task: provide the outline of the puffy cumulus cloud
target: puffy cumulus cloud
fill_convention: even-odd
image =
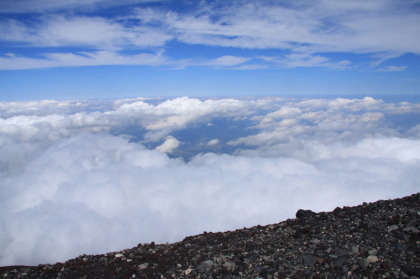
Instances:
[[[417,115],[420,111],[420,105],[406,102],[396,103],[389,103],[369,97],[362,99],[319,99],[297,100],[273,98],[251,99],[216,99],[202,100],[184,97],[172,99],[124,99],[112,101],[61,101],[0,102],[0,144],[11,140],[16,143],[50,142],[76,134],[82,131],[99,132],[109,132],[113,134],[126,134],[144,142],[158,142],[172,133],[198,125],[205,125],[217,119],[229,119],[232,123],[248,121],[244,130],[252,131],[250,136],[230,135],[229,145],[264,146],[300,140],[316,140],[324,143],[342,140],[353,140],[380,135],[387,136],[400,136],[414,127],[392,126],[389,118],[407,115]]]
[[[7,141],[11,139],[15,142],[29,143],[34,142],[50,142],[76,134],[82,131],[99,132],[109,132],[113,134],[126,134],[146,142],[158,142],[173,132],[182,130],[198,124],[205,125],[217,119],[228,119],[234,123],[238,121],[249,121],[245,129],[253,132],[251,136],[239,137],[232,135],[229,144],[234,145],[243,144],[251,146],[259,146],[277,143],[283,139],[306,139],[330,142],[335,140],[352,139],[377,135],[398,136],[405,131],[403,127],[391,127],[388,119],[395,116],[414,115],[420,112],[420,105],[406,102],[396,103],[388,103],[368,97],[361,99],[318,99],[296,100],[272,98],[252,99],[213,99],[205,100],[184,97],[172,99],[124,99],[112,101],[61,101],[0,102],[0,139]],[[138,138],[139,133],[143,133],[143,138]]]
[[[236,146],[242,145],[264,149],[264,153],[271,149],[277,155],[284,151],[294,150],[293,146],[307,142],[314,141],[326,144],[345,141],[354,143],[366,137],[397,136],[408,133],[410,126],[391,127],[392,117],[402,113],[416,115],[420,112],[418,104],[396,103],[387,103],[381,100],[377,100],[370,97],[360,99],[349,99],[339,98],[330,100],[326,99],[316,99],[289,101],[282,102],[283,106],[272,112],[262,115],[257,115],[251,118],[255,124],[254,128],[259,131],[254,134],[232,140],[227,143]]]
[[[150,133],[145,137],[149,141],[157,141],[166,136],[172,131],[181,129],[192,123],[205,122],[216,117],[231,117],[249,115],[248,109],[257,108],[258,104],[231,99],[209,100],[201,100],[184,97],[164,100],[156,104],[149,104],[147,100],[135,99],[118,100],[113,103],[98,101],[76,101],[70,102],[44,101],[0,103],[0,136],[12,137],[24,142],[31,142],[37,139],[41,140],[62,138],[81,131],[89,131],[93,132],[108,131],[115,129],[121,129],[127,126],[135,126],[140,129],[144,129]]]
[[[330,210],[339,205],[350,205],[373,200],[410,194],[418,190],[419,181],[416,171],[420,166],[420,157],[413,154],[411,160],[402,160],[391,151],[386,154],[387,160],[373,156],[365,156],[366,146],[354,146],[359,152],[348,159],[336,156],[313,163],[291,158],[268,158],[210,154],[198,155],[188,164],[117,137],[99,134],[80,134],[70,138],[58,141],[26,164],[22,172],[2,180],[1,193],[2,222],[1,264],[34,264],[64,260],[82,253],[100,253],[132,246],[140,242],[156,241],[161,242],[180,240],[185,236],[206,230],[211,231],[232,229],[273,222],[292,217],[297,209]],[[404,146],[410,148],[414,144],[419,142],[407,141]],[[390,143],[384,142],[376,144],[384,146]]]
[[[39,101],[33,101],[11,102],[0,102],[0,117],[5,118],[9,118],[13,116],[29,115],[33,115],[42,116],[56,113],[57,114],[81,112],[87,109],[89,102],[73,101],[67,101],[45,100]]]
[[[167,100],[156,105],[151,105],[141,101],[137,101],[130,103],[125,103],[115,109],[107,114],[118,119],[127,119],[127,115],[130,115],[129,121],[138,121],[148,132],[145,137],[145,141],[156,141],[166,136],[172,131],[182,129],[194,123],[206,123],[210,120],[217,117],[229,117],[246,116],[252,113],[252,109],[257,109],[260,105],[259,103],[242,101],[233,99],[202,100],[184,97]]]
[[[180,144],[180,142],[175,138],[171,136],[168,136],[162,144],[155,148],[162,153],[171,153],[176,149],[177,149]]]
[[[276,222],[293,217],[297,209],[332,210],[337,206],[352,205],[387,198],[394,198],[418,192],[420,160],[419,118],[415,118],[420,112],[418,105],[409,103],[389,103],[369,98],[359,100],[337,99],[331,100],[241,99],[202,100],[179,98],[170,100],[127,99],[104,103],[95,101],[8,103],[1,103],[0,143],[0,265],[33,264],[62,261],[84,253],[102,253],[134,246],[140,242],[172,242],[203,231],[220,231]],[[187,162],[180,158],[167,156],[164,152],[182,153],[182,148],[194,146],[198,147]],[[162,134],[153,146],[147,146],[145,138],[150,132]],[[200,152],[200,148],[210,149],[214,144],[220,154]],[[418,120],[400,125],[400,117],[413,118]],[[253,131],[253,135],[243,136],[242,129]],[[209,131],[203,138],[195,139],[191,137]],[[227,135],[231,140],[231,145],[225,145]],[[60,113],[60,103],[64,109]]]

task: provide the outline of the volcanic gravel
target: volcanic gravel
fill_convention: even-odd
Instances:
[[[351,207],[336,208],[335,211],[315,213],[309,210],[298,210],[295,219],[289,219],[280,223],[225,232],[208,233],[187,237],[183,241],[171,244],[140,244],[136,247],[117,252],[100,255],[83,255],[63,263],[30,267],[22,266],[0,267],[0,278],[409,278],[413,279],[420,278],[420,193],[400,199],[382,201]]]

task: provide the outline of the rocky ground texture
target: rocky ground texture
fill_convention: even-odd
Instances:
[[[52,265],[0,267],[0,278],[412,278],[420,278],[420,193],[400,199],[375,202],[354,207],[337,208],[333,211],[316,213],[308,210],[298,210],[295,219],[289,219],[280,223],[264,226],[258,226],[229,232],[207,233],[189,237],[178,243],[159,245],[154,243],[142,244],[130,249],[101,255],[83,255],[63,263],[57,263]]]

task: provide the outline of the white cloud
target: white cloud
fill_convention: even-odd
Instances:
[[[177,139],[171,136],[168,136],[162,144],[156,147],[156,151],[157,150],[162,153],[172,153],[173,151],[179,147],[180,143]]]
[[[0,117],[5,118],[9,118],[13,116],[26,115],[38,115],[38,116],[61,113],[64,114],[79,112],[83,111],[88,107],[88,103],[80,101],[66,101],[44,100],[39,101],[33,101],[11,102],[0,102]]]
[[[416,170],[419,166],[419,158],[406,163],[390,156],[387,160],[370,158],[363,155],[364,150],[349,160],[335,157],[316,164],[290,158],[267,158],[208,154],[196,157],[188,164],[172,159],[117,138],[108,136],[83,134],[56,143],[27,164],[21,174],[12,176],[2,183],[2,209],[3,237],[7,242],[2,243],[1,264],[35,264],[43,262],[61,261],[82,253],[97,253],[134,246],[139,242],[162,242],[179,240],[187,235],[207,231],[234,229],[257,224],[265,224],[292,217],[298,208],[310,208],[314,210],[330,210],[339,205],[350,205],[373,200],[411,194],[417,190],[418,181]],[[412,142],[408,141],[404,145],[408,148]],[[73,241],[76,233],[78,241]]]
[[[0,36],[4,40],[22,44],[26,46],[41,47],[70,47],[78,50],[70,52],[57,51],[53,52],[42,51],[35,58],[12,53],[0,58],[0,70],[9,70],[77,66],[110,65],[143,65],[156,66],[172,64],[167,58],[162,55],[162,50],[157,49],[147,50],[151,48],[163,46],[167,40],[172,39],[172,35],[162,30],[146,26],[127,27],[115,20],[97,17],[67,16],[51,16],[31,25],[26,25],[15,20],[0,22]],[[123,55],[117,51],[132,48],[138,49],[135,54]],[[183,62],[177,60],[178,64]]]
[[[111,0],[86,0],[82,1],[76,0],[63,0],[59,1],[37,0],[28,1],[26,0],[4,0],[0,2],[0,13],[20,13],[37,12],[54,11],[82,9],[91,9],[96,6],[109,7],[125,5],[129,4],[142,3],[155,2],[161,0],[128,0],[120,1],[116,2]]]
[[[420,141],[413,141],[408,139],[394,138],[380,138],[378,139],[367,139],[363,140],[353,147],[344,149],[339,151],[338,154],[343,157],[358,157],[392,159],[390,158],[404,162],[415,163],[420,159]]]
[[[392,72],[398,71],[402,71],[406,69],[408,67],[406,66],[385,66],[385,67],[377,69],[377,71]]]
[[[165,101],[155,107],[149,107],[155,116],[145,125],[145,128],[151,131],[148,135],[148,139],[152,140],[156,140],[169,133],[170,131],[180,129],[186,127],[186,125],[198,122],[202,122],[207,123],[210,118],[217,117],[227,117],[248,114],[249,103],[231,99],[211,100],[199,101],[201,100],[184,97]],[[157,133],[152,132],[157,130]]]
[[[125,99],[114,101],[52,101],[0,103],[0,225],[0,265],[45,263],[65,260],[84,253],[102,253],[134,246],[140,242],[172,242],[203,231],[230,230],[247,226],[272,223],[293,217],[297,209],[330,210],[338,206],[358,204],[365,201],[399,197],[417,192],[419,183],[420,153],[419,123],[392,124],[392,116],[402,117],[420,113],[420,105],[405,102],[393,104],[373,99],[295,100],[270,98],[235,100],[231,99],[205,100],[179,98],[170,100]],[[174,132],[179,131],[192,135],[196,127],[220,132],[198,140],[178,137]],[[171,158],[160,152],[182,151],[195,145],[197,149],[188,162],[178,158]],[[145,139],[151,133],[160,133],[153,143],[164,142],[157,149],[148,149],[137,141],[148,142],[137,135],[140,130]],[[217,144],[221,151],[228,146],[229,154],[199,154],[203,144]],[[250,121],[243,129],[253,131],[251,136],[236,135],[238,121]],[[228,135],[236,145],[226,146],[222,144]],[[231,125],[219,130],[221,118]],[[138,138],[130,142],[126,135]]]
[[[141,53],[133,55],[122,55],[115,51],[102,50],[104,51],[86,51],[75,53],[49,53],[43,54],[41,58],[31,58],[17,55],[12,53],[6,56],[0,58],[0,70],[9,70],[32,69],[58,67],[89,66],[114,65],[133,65],[156,66],[165,66],[173,68],[182,68],[192,66],[207,66],[228,67],[240,65],[249,60],[249,58],[229,56],[225,56],[213,59],[205,60],[200,59],[196,61],[192,60],[173,60],[163,54],[163,52],[151,53]]]
[[[269,154],[271,149],[276,156],[293,156],[289,153],[294,151],[298,142],[302,143],[308,141],[317,141],[324,144],[343,141],[354,142],[363,138],[378,136],[401,136],[401,132],[397,129],[389,129],[385,119],[394,114],[419,112],[418,104],[411,104],[407,107],[402,103],[395,105],[368,97],[361,99],[347,99],[339,98],[331,100],[313,99],[299,101],[285,102],[281,108],[265,115],[251,118],[256,122],[254,128],[259,129],[258,133],[232,140],[227,143],[235,146],[246,145],[251,148],[256,147],[263,150],[264,154]]]
[[[19,142],[51,142],[58,139],[71,136],[81,131],[100,132],[106,132],[116,130],[123,130],[127,126],[135,126],[146,131],[144,142],[157,142],[168,135],[173,131],[179,130],[195,123],[206,123],[216,117],[230,117],[245,116],[251,113],[249,109],[259,107],[258,103],[246,102],[232,99],[210,100],[203,101],[184,97],[161,101],[155,105],[148,104],[145,100],[135,99],[119,100],[113,103],[99,102],[90,103],[83,101],[64,102],[50,101],[15,102],[0,102],[0,124],[0,134]],[[91,110],[92,106],[98,110]]]
[[[2,40],[11,41],[25,41],[29,39],[34,37],[27,26],[16,20],[10,19],[8,20],[0,21],[0,33]]]
[[[81,15],[77,12],[80,5],[74,1],[66,1],[53,4],[39,0],[29,4],[24,1],[7,1],[0,6],[3,12],[49,11],[53,13],[49,16],[36,17],[30,24],[16,19],[5,19],[0,22],[0,37],[7,42],[18,43],[22,46],[51,47],[70,47],[78,49],[70,53],[54,52],[37,53],[38,59],[23,56],[19,53],[13,56],[2,55],[0,63],[0,69],[18,69],[69,66],[130,64],[151,65],[143,62],[135,55],[145,55],[165,50],[168,42],[173,40],[190,45],[200,45],[246,49],[278,49],[279,56],[259,55],[240,56],[227,52],[215,58],[204,57],[190,57],[183,60],[168,58],[175,67],[197,66],[234,67],[242,69],[313,67],[323,67],[335,69],[344,69],[356,66],[353,61],[333,58],[330,53],[346,53],[369,54],[371,58],[370,66],[380,71],[402,71],[407,66],[393,66],[377,67],[386,60],[400,56],[406,53],[420,53],[420,41],[417,28],[420,22],[420,17],[414,2],[384,1],[373,1],[368,4],[356,2],[339,4],[328,1],[315,1],[283,4],[271,2],[231,1],[227,4],[220,2],[216,5],[200,4],[192,11],[183,13],[151,7],[145,8],[141,5],[129,14],[123,14],[113,18]],[[102,51],[112,52],[112,62],[84,59],[79,56],[94,56]],[[93,10],[98,7],[109,7],[116,4],[111,1],[101,1],[91,0],[80,6],[89,7]],[[66,8],[75,8],[65,15],[52,11]],[[136,50],[133,55],[121,55],[117,50]],[[68,59],[66,63],[58,63],[55,55],[64,56]],[[148,1],[125,1],[121,4],[137,4]]]
[[[47,22],[45,27],[41,31],[39,43],[42,44],[54,46],[73,45],[82,45],[93,46],[102,45],[105,47],[119,42],[113,42],[114,40],[118,40],[123,30],[122,26],[105,20],[101,18],[90,18],[86,17],[68,18],[59,17],[57,18],[51,19]]]
[[[224,56],[205,62],[209,65],[220,66],[234,66],[240,64],[242,64],[251,59],[249,59],[249,58],[233,56]]]
[[[93,52],[86,52],[74,54],[75,53],[62,53],[46,54],[45,58],[9,57],[0,57],[0,70],[6,70],[33,69],[40,68],[61,67],[84,66],[113,65],[119,65],[123,64],[128,65],[145,65],[152,66],[169,65],[171,64],[166,57],[159,53],[152,54],[144,53],[127,56],[118,54],[112,51],[97,51]]]
[[[316,55],[309,53],[294,53],[285,56],[284,58],[272,57],[265,57],[264,59],[273,63],[279,67],[287,68],[306,67],[322,67],[334,69],[338,69],[342,70],[346,68],[352,62],[345,60],[335,62],[328,58],[320,55]]]
[[[208,145],[216,145],[220,143],[219,139],[214,139],[210,140],[207,144]]]
[[[344,4],[332,4],[328,1],[320,1],[287,7],[280,5],[257,3],[251,3],[245,4],[237,2],[229,4],[229,13],[206,9],[200,10],[195,16],[185,15],[170,16],[167,21],[172,27],[180,32],[179,39],[188,43],[236,47],[259,48],[277,48],[297,50],[296,56],[300,56],[299,50],[307,53],[336,51],[365,52],[420,52],[418,39],[416,35],[416,27],[420,20],[418,13],[414,10],[410,9],[410,5],[402,5],[392,1],[375,2],[371,4],[350,5]],[[220,16],[215,21],[212,16],[216,13]],[[314,59],[321,59],[320,55]]]
[[[74,47],[90,47],[99,50],[123,49],[131,45],[141,48],[157,46],[161,46],[173,36],[166,31],[146,26],[126,27],[118,21],[99,17],[73,16],[52,16],[32,25],[26,25],[15,20],[11,20],[0,22],[0,32],[3,40],[15,41],[36,46],[63,47],[61,46]]]
[[[94,132],[107,131],[132,125],[140,127],[146,131],[146,137],[153,141],[157,141],[165,137],[173,131],[179,130],[198,123],[206,124],[218,117],[230,117],[236,120],[245,120],[249,117],[255,124],[254,128],[261,129],[261,134],[280,133],[287,136],[305,135],[316,131],[318,139],[322,139],[321,131],[334,132],[346,132],[358,136],[375,128],[375,132],[381,131],[385,133],[387,128],[381,122],[386,115],[420,112],[420,105],[407,103],[393,104],[387,103],[368,97],[361,99],[346,99],[293,101],[278,99],[237,100],[233,99],[203,100],[184,97],[160,101],[155,104],[149,104],[147,100],[137,99],[118,100],[113,103],[100,102],[68,101],[64,102],[52,101],[44,101],[0,103],[0,132],[16,139],[27,141],[33,141],[36,137],[43,141],[49,138],[54,139],[68,136],[82,130]],[[256,111],[267,111],[262,114]]]

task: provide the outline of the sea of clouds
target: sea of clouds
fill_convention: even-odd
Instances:
[[[172,99],[138,99],[63,101],[0,102],[0,265],[53,263],[83,254],[105,253],[153,241],[160,243],[179,241],[186,236],[208,231],[222,231],[278,222],[293,217],[298,208],[321,211],[383,199],[400,197],[420,191],[420,104],[405,102],[388,102],[368,97],[361,99],[298,99],[276,98],[210,99],[203,100],[184,97]]]

